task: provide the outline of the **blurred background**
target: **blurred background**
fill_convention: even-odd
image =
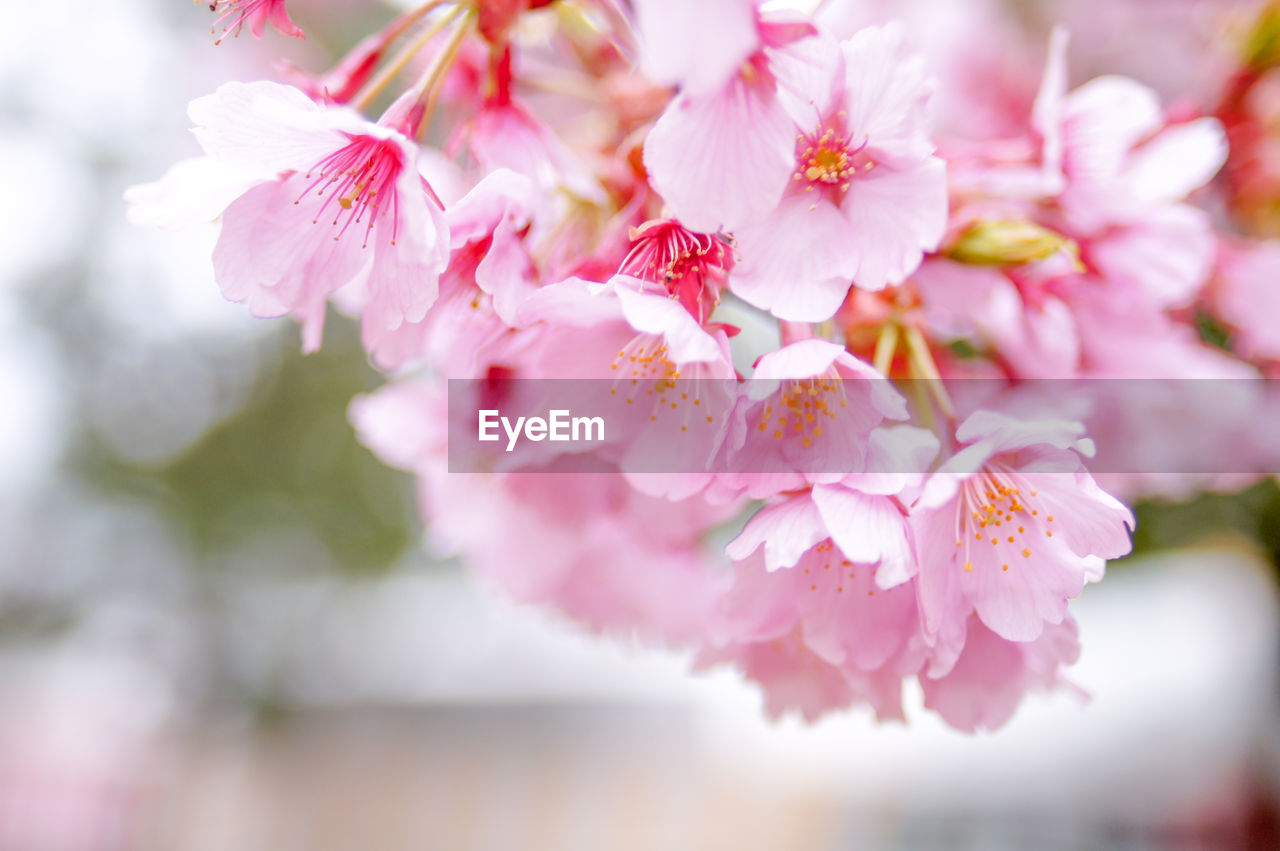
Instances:
[[[154,233],[125,223],[121,192],[198,151],[185,126],[185,102],[227,79],[271,78],[278,55],[315,70],[390,14],[373,1],[291,0],[308,41],[241,38],[214,48],[202,6],[158,0],[95,3],[11,3],[0,36],[0,444],[0,849],[376,849],[1280,847],[1280,704],[1275,556],[1280,549],[1280,494],[1271,480],[1238,494],[1140,505],[1138,550],[1073,606],[1086,642],[1073,679],[1094,696],[1088,705],[1067,694],[1029,698],[1011,724],[994,735],[961,736],[919,711],[908,728],[852,713],[811,726],[763,720],[758,694],[731,672],[691,675],[683,655],[598,639],[547,613],[516,606],[421,550],[410,479],[384,467],[356,443],[345,415],[349,398],[378,384],[348,323],[331,315],[324,351],[303,359],[292,323],[256,320],[219,297],[207,259],[215,232]],[[1220,36],[1208,23],[1232,3],[1123,2],[1090,19],[1067,2],[1007,4],[1008,19],[1038,45],[1055,17],[1089,29],[1072,47],[1074,81],[1105,71],[1133,72],[1168,96],[1204,83],[1186,62],[1162,62]]]

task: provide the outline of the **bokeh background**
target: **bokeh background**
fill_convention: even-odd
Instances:
[[[270,77],[278,55],[315,70],[390,14],[374,1],[292,0],[290,8],[310,38],[211,43],[207,9],[171,0],[8,3],[0,33],[0,627],[0,849],[483,849],[1280,847],[1280,708],[1276,558],[1280,548],[1280,490],[1269,480],[1240,494],[1141,504],[1137,551],[1075,604],[1086,650],[1073,678],[1094,697],[1031,697],[1005,730],[972,738],[917,712],[908,728],[849,713],[814,725],[763,719],[759,695],[730,672],[691,675],[683,655],[596,638],[547,613],[516,606],[422,550],[409,478],[385,468],[355,441],[345,413],[349,398],[378,384],[347,321],[331,315],[324,351],[303,359],[290,322],[255,320],[220,298],[207,259],[214,232],[157,233],[125,223],[121,191],[197,150],[185,127],[185,102],[226,80]],[[1168,96],[1197,91],[1209,71],[1179,57],[1210,55],[1229,2],[1057,2],[994,4],[1033,45],[1057,18],[1074,27],[1073,81],[1109,71],[1133,74]]]

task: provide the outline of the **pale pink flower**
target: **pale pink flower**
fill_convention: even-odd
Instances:
[[[994,730],[1009,720],[1028,690],[1048,690],[1064,685],[1082,694],[1060,676],[1059,668],[1076,662],[1079,654],[1078,631],[1074,620],[1067,616],[1061,623],[1048,625],[1035,641],[1011,642],[985,626],[977,616],[970,616],[963,650],[952,668],[944,675],[934,678],[922,674],[919,678],[925,697],[925,706],[937,712],[949,725],[963,731]]]
[[[887,419],[899,420],[907,418],[906,401],[883,376],[836,344],[816,338],[797,341],[761,357],[738,405],[733,435],[724,446],[725,459],[717,468],[727,471],[717,477],[716,488],[761,498],[816,482],[837,482],[851,473],[865,472],[871,432]]]
[[[1154,90],[1120,75],[1096,77],[1073,91],[1067,92],[1067,35],[1060,27],[1053,32],[1041,86],[1031,112],[1025,140],[988,140],[970,157],[962,157],[954,172],[955,187],[962,193],[974,192],[1038,200],[1051,200],[1060,207],[1075,234],[1097,234],[1110,225],[1137,223],[1179,201],[1212,179],[1226,159],[1226,138],[1220,122],[1210,117],[1172,122],[1166,115]]]
[[[1163,313],[1192,304],[1208,281],[1217,244],[1207,214],[1181,201],[1216,173],[1226,152],[1222,129],[1212,118],[1170,124],[1151,90],[1124,78],[1104,76],[1066,94],[1065,37],[1056,31],[1041,89],[1032,114],[1025,160],[962,163],[953,170],[960,199],[977,198],[970,205],[961,200],[955,219],[963,222],[992,206],[991,193],[1005,193],[1005,218],[1029,220],[1060,236],[1079,261],[1062,251],[1042,261],[996,267],[963,267],[945,259],[929,260],[913,277],[929,323],[940,334],[976,339],[980,348],[990,345],[1002,367],[1013,377],[1065,377],[1077,375],[1159,375],[1177,373],[1168,359],[1171,345],[1180,359],[1204,360],[1205,349]],[[1122,332],[1102,331],[1110,314],[1127,328]],[[1120,355],[1123,351],[1153,365],[1153,373]],[[1149,342],[1160,338],[1162,355]]]
[[[344,109],[322,107],[294,88],[266,82],[225,84],[214,94],[194,101],[189,108],[197,136],[209,157],[232,166],[277,175],[249,189],[222,212],[222,231],[213,255],[216,279],[229,300],[247,302],[255,316],[293,315],[303,323],[304,350],[319,347],[327,297],[354,281],[362,281],[366,296],[362,315],[362,337],[370,349],[406,321],[419,321],[437,296],[437,279],[448,259],[448,238],[443,213],[417,169],[418,147],[394,127],[371,123]]]
[[[925,629],[941,646],[931,674],[947,669],[964,636],[964,623],[972,609],[993,632],[1012,641],[1032,641],[1042,633],[1046,624],[1062,623],[1069,599],[1078,596],[1085,582],[1101,578],[1106,560],[1129,553],[1134,520],[1130,511],[1099,488],[1083,466],[1080,455],[1093,453],[1090,441],[1081,438],[1083,427],[1066,421],[1023,421],[981,410],[961,423],[955,438],[965,446],[931,476],[911,514],[920,555],[919,590]]]
[[[261,38],[269,21],[277,31],[287,36],[305,38],[304,33],[291,21],[286,8],[286,0],[210,0],[209,5],[211,11],[218,15],[210,31],[214,34],[221,23],[222,30],[215,43],[220,43],[229,33],[234,39],[247,24],[254,38]]]
[[[1226,140],[1221,124],[1214,118],[1201,118],[1181,123],[1169,123],[1153,90],[1124,77],[1098,77],[1067,95],[1061,105],[1062,170],[1067,183],[1058,201],[1076,226],[1087,230],[1110,223],[1133,221],[1181,200],[1214,177],[1226,159]]]
[[[621,467],[630,474],[633,485],[647,493],[680,499],[701,490],[711,478],[708,465],[724,438],[734,397],[735,376],[728,348],[728,329],[721,325],[701,323],[661,286],[619,274],[604,285],[574,279],[540,288],[521,306],[521,317],[529,332],[519,362],[523,374],[534,377],[611,379],[578,384],[593,409],[607,412],[612,441],[619,447]]]
[[[900,698],[902,677],[914,674],[924,659],[914,586],[911,582],[886,590],[874,583],[875,568],[853,562],[828,538],[806,550],[793,566],[770,573],[759,556],[735,563],[732,588],[724,595],[707,627],[713,649],[703,653],[702,661],[733,661],[743,666],[747,675],[763,684],[771,716],[793,707],[810,720],[828,709],[844,708],[857,701],[869,702],[880,718],[903,718]]]
[[[927,107],[931,90],[921,58],[907,52],[899,26],[864,29],[838,46],[816,39],[804,43],[803,59],[796,59],[798,90],[787,99],[794,130],[790,180],[778,205],[764,217],[735,230],[742,259],[731,280],[732,290],[748,301],[786,320],[822,321],[836,313],[851,283],[873,291],[901,281],[919,265],[924,252],[936,248],[945,228],[947,208],[945,165],[932,154]]]
[[[1066,95],[1061,94],[1063,75],[1054,69],[1064,48],[1057,45],[1035,115],[1044,144],[1044,167],[1061,171],[1063,188],[1052,198],[1062,220],[1048,223],[1077,241],[1084,263],[1098,276],[1119,287],[1139,287],[1161,306],[1180,307],[1189,304],[1205,284],[1214,259],[1215,242],[1207,214],[1182,202],[1187,196],[1207,183],[1224,164],[1228,147],[1221,123],[1210,117],[1171,123],[1152,90],[1124,77],[1098,77]]]
[[[907,581],[916,571],[914,544],[906,507],[915,501],[926,469],[938,452],[938,441],[930,432],[908,426],[878,428],[870,435],[865,472],[848,475],[837,481],[788,494],[758,511],[725,550],[731,559],[743,561],[763,545],[764,565],[769,572],[794,566],[807,551],[830,538],[851,561],[874,568],[878,587],[887,589]]]

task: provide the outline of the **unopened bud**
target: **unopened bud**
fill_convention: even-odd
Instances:
[[[1246,67],[1260,71],[1274,67],[1280,63],[1280,3],[1268,2],[1259,12],[1245,32],[1242,47],[1242,58]]]
[[[945,253],[951,259],[967,264],[997,266],[1019,265],[1045,259],[1065,249],[1073,256],[1079,256],[1075,242],[1053,231],[1026,220],[1012,219],[976,221],[968,227]]]

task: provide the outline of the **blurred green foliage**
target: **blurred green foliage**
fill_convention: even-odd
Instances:
[[[1280,487],[1274,478],[1269,477],[1248,488],[1235,493],[1225,494],[1204,493],[1184,501],[1146,500],[1135,506],[1137,525],[1134,535],[1134,556],[1162,549],[1193,545],[1206,540],[1232,537],[1245,540],[1268,556],[1273,566],[1280,565]]]
[[[323,543],[338,569],[355,572],[386,570],[418,537],[410,477],[385,466],[356,441],[346,410],[353,395],[375,389],[383,380],[365,360],[354,323],[331,315],[322,350],[305,358],[299,351],[296,327],[281,322],[276,361],[264,370],[247,403],[179,455],[155,467],[124,459],[89,433],[75,464],[86,481],[97,488],[151,502],[185,532],[197,552],[208,553],[229,548],[264,531],[291,529],[312,535]]]

